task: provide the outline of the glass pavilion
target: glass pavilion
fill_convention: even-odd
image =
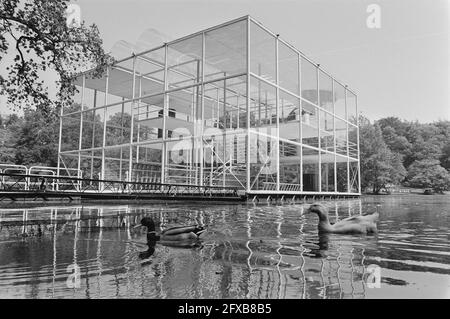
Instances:
[[[360,193],[357,111],[357,99],[355,93],[335,79],[296,49],[249,16],[240,18],[164,44],[121,60],[109,67],[102,78],[92,78],[89,72],[82,73],[77,80],[78,90],[74,104],[62,110],[58,165],[62,174],[67,169],[80,169],[84,178],[197,185],[233,186],[249,194],[316,194],[331,195]]]

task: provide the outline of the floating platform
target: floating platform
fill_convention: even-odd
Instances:
[[[233,187],[163,183],[130,182],[126,181],[87,179],[74,177],[58,176],[45,177],[33,175],[0,173],[1,180],[0,189],[0,207],[21,204],[28,205],[48,203],[73,204],[84,202],[101,201],[115,202],[146,201],[156,202],[179,201],[224,202],[251,202],[255,203],[272,202],[304,202],[314,200],[343,199],[358,198],[359,194],[348,193],[300,192],[288,191],[282,192],[270,190],[246,193],[244,190]]]
[[[101,201],[116,202],[145,201],[186,201],[229,202],[243,202],[247,200],[247,196],[241,195],[224,194],[222,195],[208,195],[190,194],[186,193],[182,194],[143,193],[104,193],[84,192],[50,191],[46,192],[38,191],[0,191],[0,207],[13,205],[44,204],[42,203],[51,204],[57,203],[64,204],[75,204],[85,202]]]

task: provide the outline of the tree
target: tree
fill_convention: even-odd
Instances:
[[[20,164],[29,166],[33,165],[56,166],[57,162],[59,124],[57,117],[49,117],[47,114],[40,110],[25,110],[24,115],[24,119],[18,127],[16,133],[17,137],[14,144],[15,152],[14,164]]]
[[[373,193],[378,193],[390,183],[397,184],[401,182],[407,174],[402,164],[400,155],[390,151],[383,139],[382,132],[380,127],[376,122],[373,126],[367,118],[360,116],[359,122],[360,124],[360,136],[361,178],[361,185],[363,189],[371,188]]]
[[[444,168],[440,165],[438,160],[424,159],[426,160],[416,161],[412,164],[408,170],[408,182],[411,187],[427,188],[431,188],[435,191],[439,193],[443,193],[443,191],[450,189],[450,173]]]
[[[384,141],[391,151],[401,155],[402,158],[406,157],[411,155],[412,144],[409,142],[405,136],[398,135],[397,131],[393,127],[389,126],[384,126],[386,127],[381,127]]]
[[[1,0],[0,5],[0,60],[9,53],[15,54],[13,62],[7,69],[8,75],[4,78],[0,76],[0,93],[7,97],[7,103],[10,107],[17,108],[35,107],[47,113],[72,103],[72,97],[76,90],[74,83],[74,77],[81,69],[95,68],[94,76],[100,76],[103,72],[105,65],[112,62],[110,57],[104,53],[98,29],[95,24],[88,26],[83,22],[78,26],[67,23],[66,11],[70,0]],[[56,73],[57,79],[56,98],[50,97],[48,86],[41,80],[42,74],[47,72]]]
[[[19,129],[22,124],[22,120],[15,114],[11,114],[4,118],[3,119],[3,125],[0,129],[0,163],[15,164],[15,154],[16,152],[15,145],[17,138],[17,133]]]
[[[442,155],[440,159],[441,165],[443,167],[447,169],[448,170],[450,170],[450,138],[448,142],[443,148],[442,151]]]

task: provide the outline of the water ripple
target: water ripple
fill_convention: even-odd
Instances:
[[[29,298],[266,298],[365,298],[376,297],[382,290],[384,297],[397,297],[396,289],[401,289],[407,296],[443,296],[450,273],[448,230],[449,226],[445,210],[450,204],[449,198],[436,196],[425,197],[409,196],[365,197],[361,200],[324,201],[330,212],[330,220],[334,222],[354,214],[380,212],[379,234],[374,236],[317,235],[317,216],[301,214],[307,205],[301,204],[279,205],[204,205],[192,203],[167,205],[83,206],[0,210],[0,297]],[[200,246],[188,249],[156,245],[154,254],[143,260],[138,257],[146,250],[145,229],[133,228],[143,216],[152,216],[161,229],[181,225],[197,223],[207,226],[208,231]],[[381,267],[381,290],[367,288],[368,268],[372,263]],[[79,267],[80,288],[70,288],[67,281],[73,273],[73,264]],[[428,280],[435,282],[434,286],[427,285]]]

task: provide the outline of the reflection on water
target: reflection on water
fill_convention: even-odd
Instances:
[[[396,196],[364,197],[360,200],[323,202],[329,207],[331,222],[357,214],[380,211],[379,234],[375,236],[337,235],[317,236],[317,217],[311,214],[300,216],[309,205],[287,204],[283,206],[225,205],[205,205],[190,203],[181,205],[101,206],[54,207],[26,209],[0,209],[0,297],[27,298],[106,298],[110,297],[131,298],[353,298],[450,297],[449,215],[450,199],[446,196],[432,196],[404,195]],[[208,231],[200,246],[189,249],[163,246],[159,244],[147,246],[144,228],[133,228],[143,216],[150,216],[163,228],[196,223],[206,227]],[[369,288],[366,282],[368,277],[367,266],[373,264],[381,266],[381,288]],[[79,267],[79,288],[69,288],[66,281],[73,273],[73,264]]]

